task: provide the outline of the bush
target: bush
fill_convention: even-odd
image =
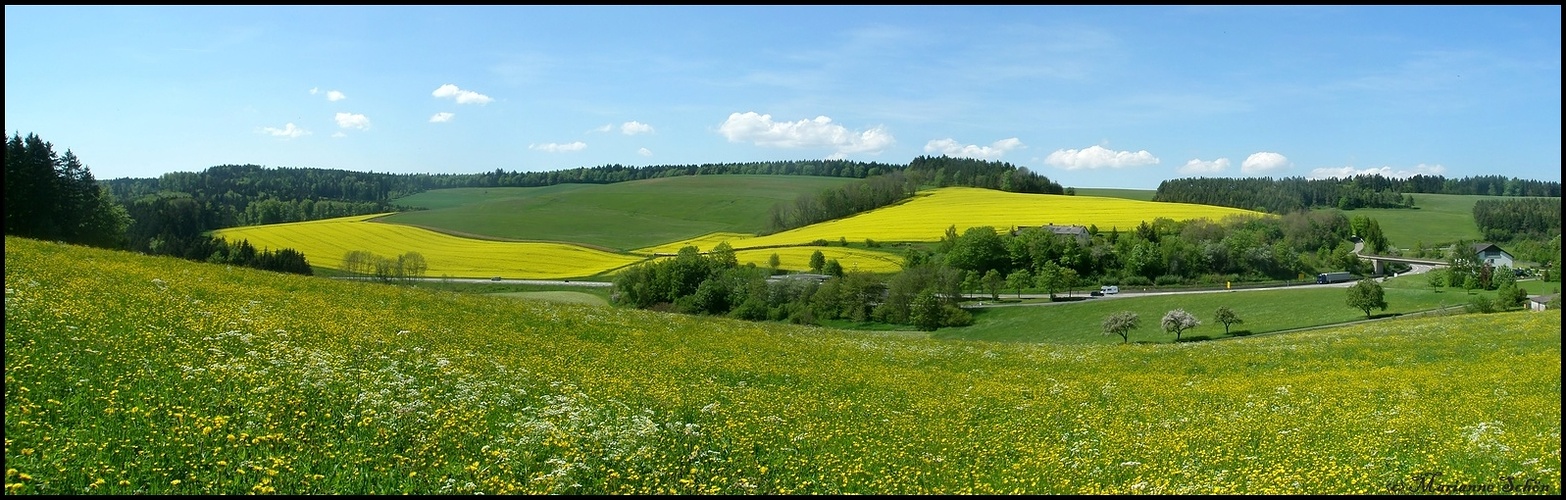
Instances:
[[[1180,276],[1174,275],[1162,275],[1155,278],[1154,284],[1158,286],[1167,286],[1180,284],[1184,281]]]
[[[1110,276],[1104,276],[1100,281],[1100,285],[1105,286],[1113,286],[1120,285],[1121,281],[1118,277]]]
[[[944,316],[942,326],[965,326],[972,325],[974,321],[972,314],[968,311],[949,304],[943,307]]]
[[[1484,313],[1486,314],[1496,312],[1495,303],[1483,296],[1476,295],[1472,297],[1469,303],[1465,306],[1465,310],[1470,313]]]
[[[1152,281],[1142,276],[1127,276],[1122,279],[1120,284],[1123,286],[1147,286],[1152,284]]]

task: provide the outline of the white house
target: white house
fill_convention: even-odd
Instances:
[[[1487,264],[1494,268],[1504,267],[1515,268],[1512,256],[1498,246],[1491,243],[1476,243],[1471,248],[1473,253],[1481,264]]]

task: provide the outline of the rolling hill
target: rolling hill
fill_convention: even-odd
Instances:
[[[509,239],[571,242],[625,250],[677,241],[717,231],[755,233],[763,229],[772,205],[857,180],[851,178],[765,175],[697,175],[660,178],[609,184],[568,184],[531,188],[466,188],[434,190],[395,200],[395,204],[430,208],[426,210],[399,213],[385,218],[384,222],[423,226],[470,234]]]

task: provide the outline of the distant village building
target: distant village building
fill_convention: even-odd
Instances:
[[[832,277],[831,275],[810,273],[793,273],[766,277],[767,282],[804,282],[813,281],[819,284],[824,283]]]
[[[1476,256],[1479,262],[1490,266],[1496,268],[1502,267],[1515,268],[1512,256],[1507,252],[1496,245],[1491,243],[1478,243],[1471,246],[1472,254]]]
[[[1072,237],[1082,242],[1090,240],[1091,236],[1086,227],[1077,225],[1061,225],[1046,224],[1035,228],[1048,231],[1056,235]],[[1014,236],[1024,229],[1035,229],[1034,227],[1028,226],[1018,226],[1011,232]]]

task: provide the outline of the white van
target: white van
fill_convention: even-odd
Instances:
[[[1118,294],[1118,286],[1114,286],[1101,286],[1100,290],[1103,294],[1108,295]]]

